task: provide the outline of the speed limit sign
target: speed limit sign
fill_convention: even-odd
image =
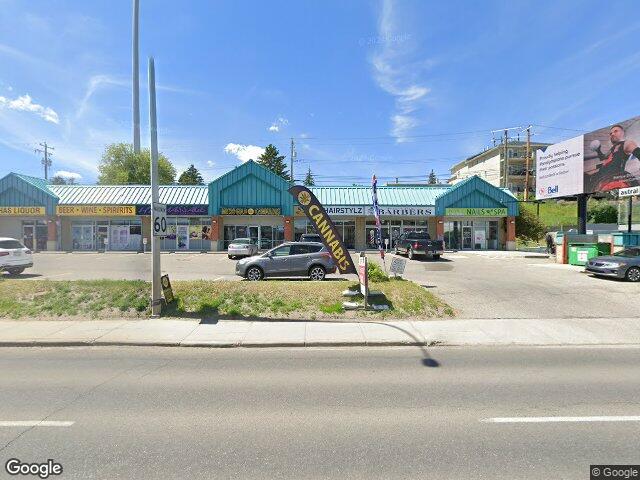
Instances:
[[[165,237],[167,234],[166,205],[158,203],[154,203],[152,210],[152,224],[153,236],[158,237]]]

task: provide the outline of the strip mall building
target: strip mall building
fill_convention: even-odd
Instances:
[[[52,185],[39,178],[11,173],[0,179],[0,236],[20,239],[35,251],[144,251],[150,243],[150,186]],[[167,205],[168,236],[160,241],[163,251],[221,251],[235,238],[252,237],[263,250],[297,238],[304,233],[313,233],[313,228],[288,191],[290,183],[250,160],[204,186],[187,186],[173,185],[160,187],[160,202]],[[494,186],[479,177],[472,177],[454,185],[396,186],[378,187],[378,193],[385,246],[392,250],[394,241],[401,233],[414,230],[428,231],[432,237],[444,239],[447,249],[515,249],[515,218],[518,214],[518,201],[509,191]],[[359,250],[375,247],[375,224],[371,204],[371,188],[367,186],[324,186],[311,188],[342,234],[346,247]]]

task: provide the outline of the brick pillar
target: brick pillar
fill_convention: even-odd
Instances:
[[[515,217],[510,216],[506,218],[506,231],[507,229],[506,248],[508,250],[516,250],[516,236],[515,221]]]
[[[436,218],[435,216],[436,226],[436,234],[435,238],[439,240],[443,240],[444,238],[444,217],[438,216]]]
[[[289,242],[294,240],[294,217],[292,216],[285,216],[283,217],[284,227],[284,239]]]
[[[56,224],[57,219],[54,217],[52,217],[47,220],[48,233],[47,238],[47,251],[53,251],[57,250],[57,222]]]
[[[211,247],[212,251],[218,251],[223,250],[224,243],[223,232],[223,216],[212,216],[211,221],[211,229],[209,237],[211,241]]]
[[[365,233],[366,227],[366,221],[365,217],[355,217],[355,249],[358,251],[362,251],[366,250],[366,237]]]

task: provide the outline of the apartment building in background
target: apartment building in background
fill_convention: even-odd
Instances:
[[[496,145],[466,159],[453,166],[451,170],[450,184],[455,184],[472,176],[477,175],[496,187],[507,188],[515,194],[524,193],[526,180],[527,166],[526,158],[527,144],[522,141],[511,141],[507,144],[505,160],[505,144]],[[529,163],[529,181],[528,186],[529,194],[535,194],[535,166],[536,150],[551,145],[547,143],[531,142],[530,146],[531,156]]]

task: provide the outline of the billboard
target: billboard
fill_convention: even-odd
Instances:
[[[543,199],[570,196],[585,193],[603,192],[640,185],[640,116],[609,126],[536,151],[536,199]]]

